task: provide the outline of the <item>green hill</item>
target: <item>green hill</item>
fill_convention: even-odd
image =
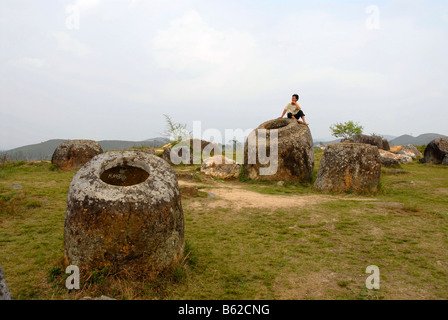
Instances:
[[[433,140],[438,138],[447,137],[445,136],[440,134],[430,133],[426,133],[428,134],[424,134],[417,136],[419,137],[415,137],[408,135],[403,135],[394,139],[390,141],[390,146],[405,145],[411,144],[414,145],[426,145]]]
[[[24,146],[6,151],[0,152],[0,158],[3,158],[4,154],[10,161],[17,161],[22,160],[27,161],[46,160],[50,160],[57,146],[67,139],[53,139],[41,143]],[[111,140],[98,141],[98,142],[104,151],[129,149],[133,147],[147,146],[157,148],[162,146],[169,142],[168,138],[158,137],[156,138],[149,139],[142,141],[133,141]]]

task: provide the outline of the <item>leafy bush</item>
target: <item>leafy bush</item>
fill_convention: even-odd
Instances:
[[[352,121],[348,121],[344,123],[337,123],[330,126],[330,130],[332,131],[332,135],[338,138],[348,139],[352,139],[356,134],[362,134],[363,130],[363,126],[359,125],[359,124]]]

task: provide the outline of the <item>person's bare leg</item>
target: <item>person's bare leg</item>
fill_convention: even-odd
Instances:
[[[308,125],[310,125],[306,122],[305,117],[306,116],[302,116],[303,122],[303,124]]]
[[[301,118],[298,119],[293,116],[294,119],[300,124],[302,124],[302,121],[298,120]]]

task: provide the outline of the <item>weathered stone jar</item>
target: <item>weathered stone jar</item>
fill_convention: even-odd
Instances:
[[[327,146],[321,160],[314,186],[315,189],[323,191],[340,192],[346,191],[363,192],[376,192],[381,178],[381,161],[379,152],[377,147],[368,144],[354,143],[335,143]]]
[[[176,173],[168,163],[156,156],[137,151],[107,152],[95,157],[77,172],[70,185],[67,203],[64,232],[65,264],[78,266],[82,270],[89,271],[110,266],[116,271],[124,270],[141,273],[162,269],[177,261],[182,254],[184,246],[184,219]]]
[[[198,164],[202,163],[202,156],[212,156],[216,153],[217,154],[221,154],[222,150],[220,146],[214,143],[203,140],[189,138],[178,143],[172,147],[167,147],[162,154],[162,158],[172,165],[176,165],[181,163],[186,164]],[[173,162],[172,156],[176,156],[174,157],[177,158],[176,163]]]
[[[244,153],[244,172],[246,176],[253,180],[294,181],[310,182],[314,166],[314,154],[313,141],[309,127],[302,124],[298,124],[296,120],[288,119],[276,119],[265,122],[252,132],[245,144]],[[255,144],[250,142],[251,135],[257,136],[260,131],[266,131],[266,137],[265,142],[261,139],[257,139]],[[264,164],[265,161],[260,161],[259,152],[261,147],[262,153],[266,152],[267,157],[271,158],[274,163]],[[278,138],[277,151],[271,144],[272,130],[277,130]],[[262,169],[269,167],[274,168],[270,174],[266,169],[267,174],[263,174]],[[272,152],[278,151],[277,158]],[[256,160],[251,162],[251,156]]]
[[[383,144],[383,140],[381,137],[377,136],[372,136],[360,134],[358,134],[354,136],[353,142],[356,143],[361,143],[373,145],[378,147],[378,149],[384,149]]]
[[[104,152],[101,147],[96,141],[90,140],[69,140],[60,144],[55,150],[52,156],[51,162],[57,166],[62,169],[77,169],[89,161],[95,156]]]
[[[224,156],[217,155],[204,160],[200,168],[200,171],[207,175],[223,179],[229,179],[238,178],[240,173],[241,169],[240,165],[236,163],[233,159],[228,158]]]
[[[428,163],[448,165],[448,138],[438,138],[431,141],[427,146],[424,153],[424,158],[419,162]]]

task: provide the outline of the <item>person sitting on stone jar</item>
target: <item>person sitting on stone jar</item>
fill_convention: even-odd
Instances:
[[[295,119],[299,124],[303,124],[308,125],[308,124],[305,119],[305,115],[301,109],[300,105],[298,104],[299,96],[298,94],[294,94],[292,97],[292,101],[287,104],[284,109],[282,116],[277,119],[282,119],[287,112],[288,119]],[[302,118],[303,122],[299,120]]]

